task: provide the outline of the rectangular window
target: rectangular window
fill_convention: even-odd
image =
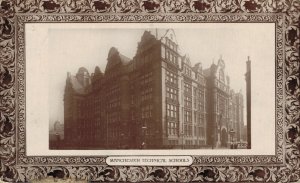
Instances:
[[[173,88],[167,87],[167,91],[166,89],[167,95],[166,93],[167,97],[168,98],[174,100],[178,100],[178,90]]]
[[[184,106],[190,108],[192,107],[192,97],[188,96],[184,96]]]
[[[141,85],[145,85],[151,82],[152,82],[153,78],[153,76],[152,78],[153,74],[154,73],[150,72],[146,74],[142,76],[141,75],[141,80],[140,81]]]
[[[184,66],[184,74],[185,74],[190,77],[191,77],[191,69],[186,66]]]
[[[192,88],[191,84],[187,83],[184,83],[184,90],[187,94],[188,93],[192,94]]]
[[[143,106],[141,109],[141,115],[142,119],[149,118],[153,117],[152,116],[152,113],[153,107],[150,103],[150,105]]]
[[[148,88],[147,88],[141,91],[141,101],[144,102],[142,101],[147,101],[152,99],[152,88],[150,87]]]
[[[177,56],[174,54],[170,52],[169,54],[169,58],[167,58],[168,60],[169,61],[174,64],[177,65],[178,65]]]
[[[168,122],[168,134],[171,135],[177,135],[178,133],[178,126],[176,122]]]
[[[166,81],[170,83],[175,84],[177,85],[178,81],[178,79],[177,75],[171,72],[167,71],[166,72]]]
[[[192,121],[192,112],[187,110],[185,110],[184,113],[184,122],[189,123],[193,122]]]
[[[184,135],[188,135],[188,127],[187,129],[188,125],[186,123],[184,126]]]
[[[166,54],[166,59],[169,60],[170,58],[170,53],[167,49]]]
[[[166,54],[165,51],[165,47],[163,45],[161,48],[161,54],[162,58],[163,58],[167,57],[164,55]]]
[[[187,126],[189,127],[188,130],[188,136],[192,136],[192,125]]]
[[[167,116],[171,118],[177,118],[178,114],[177,115],[178,111],[178,107],[174,105],[170,104],[167,104]]]

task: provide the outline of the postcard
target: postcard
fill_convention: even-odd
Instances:
[[[299,92],[298,63],[299,55],[297,51],[299,30],[296,19],[299,14],[296,3],[289,6],[277,3],[267,4],[252,0],[231,2],[198,0],[186,1],[166,1],[144,0],[140,1],[76,0],[67,1],[53,0],[11,2],[3,0],[1,4],[0,38],[1,132],[1,180],[8,182],[47,181],[68,180],[75,181],[134,182],[161,181],[194,182],[243,182],[248,181],[271,182],[296,182],[300,177],[299,170],[299,103],[297,99]]]

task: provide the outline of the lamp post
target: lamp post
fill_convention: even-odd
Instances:
[[[109,130],[108,125],[108,114],[106,111],[106,147],[108,150],[108,139],[109,133],[108,135]]]
[[[159,140],[159,130],[155,130],[154,138],[152,139],[156,139],[154,142],[153,147],[154,145],[157,149],[158,148],[160,143]]]
[[[184,147],[184,137],[183,139],[184,135],[184,132],[182,130],[180,134],[181,136],[181,142],[182,150]]]
[[[123,141],[124,135],[124,133],[121,133],[120,135],[119,144],[119,148],[122,148],[122,142],[125,142]]]
[[[60,137],[58,133],[55,134],[56,138],[56,148],[58,149],[60,145]]]
[[[231,129],[229,133],[230,133],[231,141],[231,148],[233,149],[234,148],[233,143],[233,137],[234,133],[235,133],[233,129]]]
[[[141,145],[141,149],[144,149],[146,146],[146,133],[147,127],[146,126],[142,126],[143,140]]]
[[[223,112],[222,110],[219,116],[219,120],[215,123],[217,123],[216,126],[215,131],[216,131],[214,139],[216,148],[218,148],[222,145],[221,142],[221,130],[222,122]]]

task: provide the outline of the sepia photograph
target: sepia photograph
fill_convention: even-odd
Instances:
[[[49,148],[54,150],[100,149],[251,149],[251,57],[259,59],[259,48],[255,48],[255,43],[245,39],[251,30],[241,29],[241,25],[230,26],[222,25],[225,29],[220,30],[218,24],[209,24],[200,29],[151,28],[145,29],[105,29],[83,30],[53,29],[49,30],[48,54],[51,61],[49,65],[51,77],[49,83]],[[242,46],[255,50],[238,52],[234,51]],[[89,39],[87,48],[78,38]],[[234,39],[236,45],[228,47],[229,39]]]
[[[205,0],[175,1],[141,0],[120,1],[104,0],[58,0],[20,1],[0,0],[0,170],[0,182],[190,182],[296,182],[300,179],[299,142],[299,78],[299,56],[297,52],[299,44],[299,5],[295,0],[279,1],[236,0],[228,2],[224,0],[212,1]]]

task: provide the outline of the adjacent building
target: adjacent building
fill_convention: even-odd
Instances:
[[[50,127],[49,136],[49,145],[50,149],[62,148],[64,139],[64,124],[58,121],[55,121],[53,125],[53,126]]]
[[[225,75],[225,62],[221,57],[216,64],[212,64],[210,68],[204,70],[200,62],[192,66],[189,56],[180,53],[174,30],[169,29],[159,37],[154,35],[149,31],[145,31],[137,47],[136,55],[131,59],[123,55],[114,46],[109,50],[106,67],[103,73],[98,66],[91,75],[84,67],[80,68],[75,76],[67,74],[64,103],[65,146],[71,149],[146,149],[228,147],[234,141],[239,143],[243,134],[243,97],[240,92],[236,93],[230,89],[229,77]]]

